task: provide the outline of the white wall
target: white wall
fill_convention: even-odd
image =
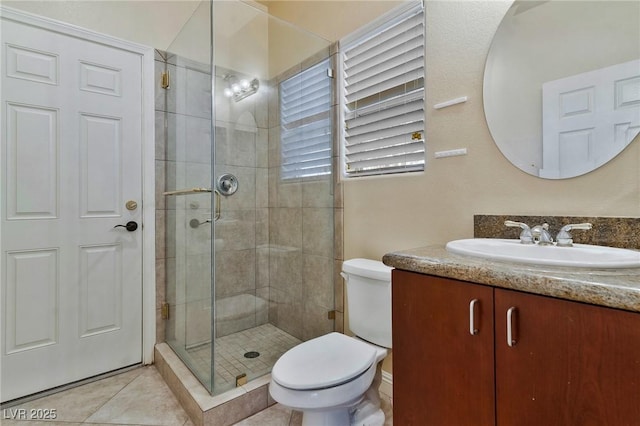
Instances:
[[[640,141],[636,141],[612,161],[595,171],[577,178],[551,181],[530,176],[511,165],[499,151],[489,133],[484,115],[482,99],[483,71],[488,50],[493,36],[510,2],[426,1],[427,35],[426,57],[427,125],[427,162],[425,173],[353,180],[344,183],[345,258],[360,257],[380,258],[385,252],[433,244],[442,244],[452,239],[473,237],[473,214],[620,216],[640,217]],[[468,156],[434,159],[433,152],[463,147],[468,148]],[[440,110],[434,110],[431,105],[460,96],[469,96],[469,102]]]
[[[407,0],[269,0],[257,1],[267,6],[270,14],[292,23],[330,41],[336,41]]]
[[[112,1],[104,0],[89,1],[85,0],[38,1],[22,0],[2,0],[3,5],[69,23],[98,32],[163,50],[167,49],[181,29],[199,5],[201,1],[185,0]]]

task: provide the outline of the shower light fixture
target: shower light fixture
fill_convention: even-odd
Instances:
[[[223,92],[226,97],[233,98],[237,102],[257,92],[259,88],[259,81],[256,77],[253,80],[243,79],[238,80],[237,76],[228,74],[224,76],[224,79],[228,85]]]

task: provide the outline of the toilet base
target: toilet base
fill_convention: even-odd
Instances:
[[[349,409],[345,408],[341,408],[333,411],[307,411],[303,412],[302,426],[336,426],[340,425],[349,426],[351,423]]]
[[[330,411],[303,411],[302,426],[383,426],[385,421],[385,416],[382,410],[370,401],[364,400],[353,409],[343,408]]]
[[[369,414],[364,417],[360,417],[356,416],[352,419],[351,426],[383,426],[385,421],[385,415],[381,409],[378,409],[374,412]]]
[[[385,421],[385,415],[380,407],[381,403],[378,391],[381,381],[381,372],[382,362],[379,362],[376,367],[376,373],[370,386],[363,396],[360,402],[341,407],[336,407],[336,410],[307,411],[303,411],[302,426],[383,426]]]
[[[381,402],[378,390],[381,382],[382,372],[382,361],[377,366],[376,374],[372,383],[365,394],[363,400],[355,406],[355,410],[353,410],[350,426],[383,426],[385,421],[385,416],[381,408]]]

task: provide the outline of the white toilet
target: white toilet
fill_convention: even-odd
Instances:
[[[342,275],[346,281],[349,327],[358,337],[354,338],[340,333],[330,333],[302,343],[283,354],[274,365],[269,390],[273,399],[283,405],[303,412],[303,426],[383,426],[385,418],[380,406],[378,390],[381,380],[381,363],[391,347],[391,268],[378,261],[366,259],[353,259],[344,262]]]

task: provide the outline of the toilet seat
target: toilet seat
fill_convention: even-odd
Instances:
[[[296,390],[304,390],[323,389],[341,385],[354,379],[366,372],[377,360],[377,350],[371,345],[340,333],[333,332],[305,342],[289,350],[277,361],[272,370],[272,379],[285,388]]]

